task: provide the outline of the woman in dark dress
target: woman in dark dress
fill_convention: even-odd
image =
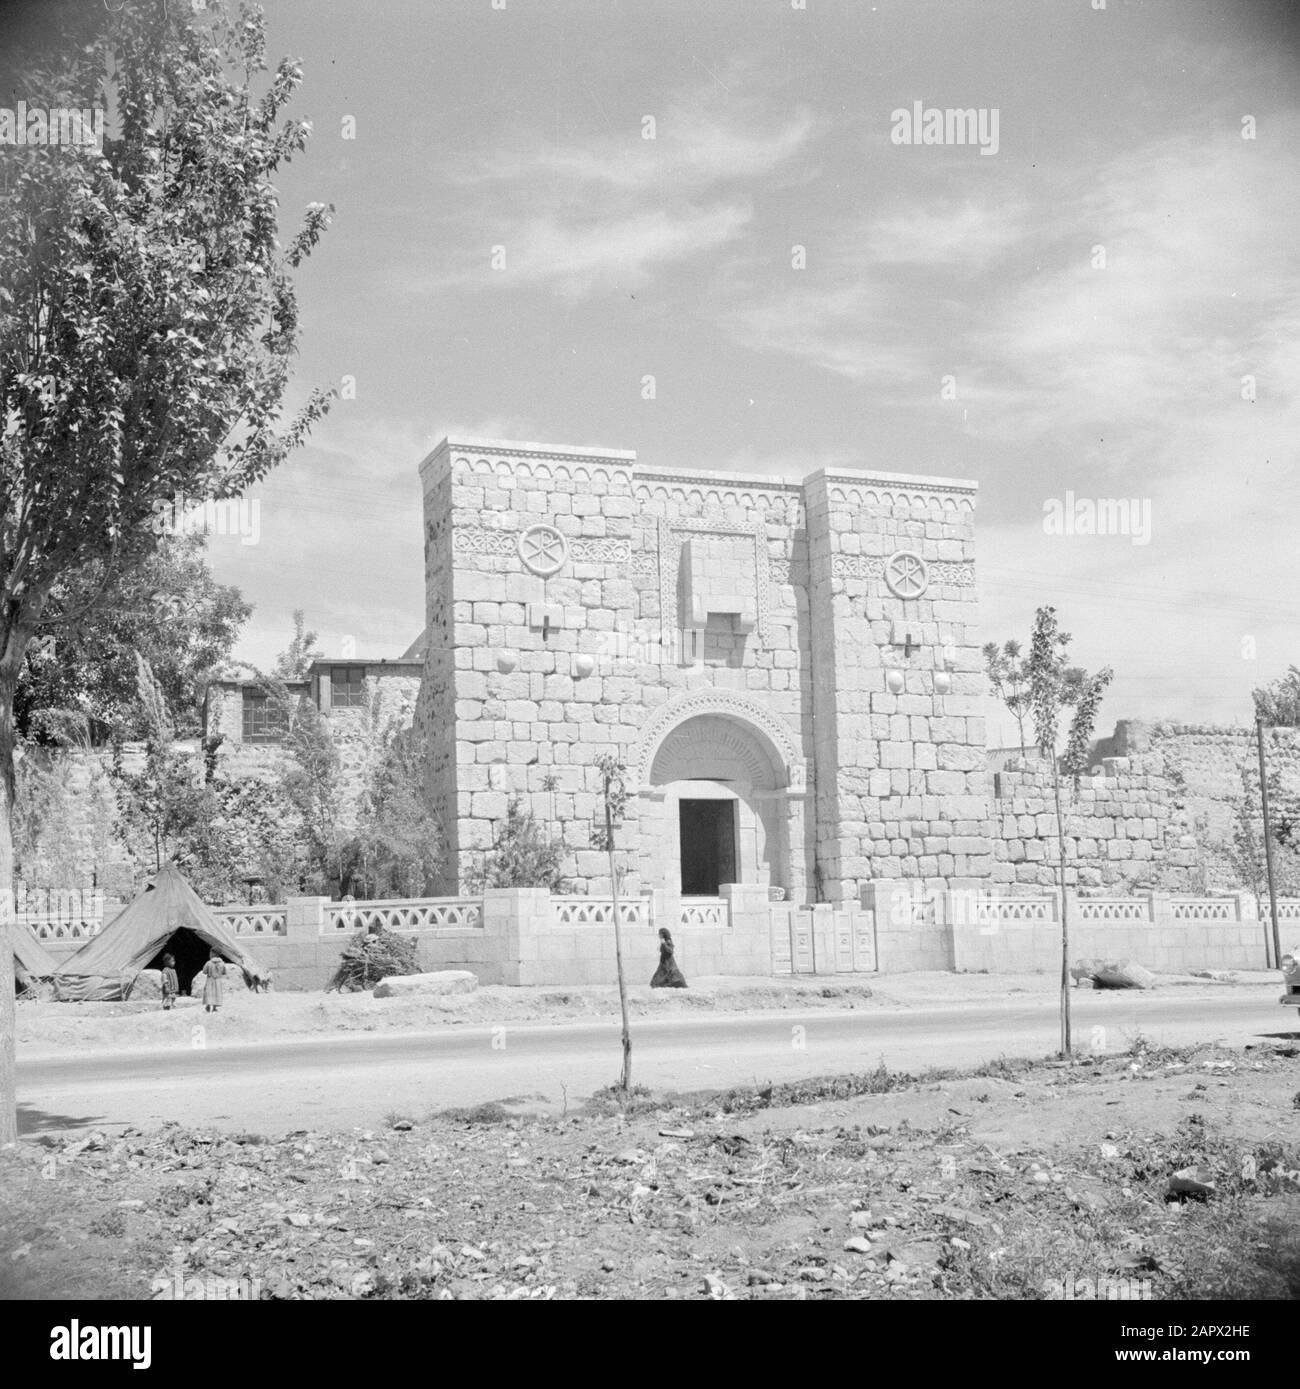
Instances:
[[[660,928],[658,933],[659,937],[660,963],[650,982],[651,987],[663,987],[682,988],[689,987],[674,958],[674,947],[671,935],[666,928]]]

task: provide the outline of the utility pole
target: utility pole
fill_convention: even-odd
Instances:
[[[1060,785],[1059,766],[1054,751],[1052,757],[1052,770],[1058,845],[1058,865],[1061,921],[1060,1028],[1060,1048],[1062,1056],[1068,1058],[1072,1053],[1070,980],[1069,967],[1069,938],[1068,897],[1066,883],[1066,853]]]
[[[1271,839],[1271,831],[1264,745],[1264,718],[1256,716],[1257,745],[1260,775],[1263,816],[1263,829],[1267,880],[1270,904],[1271,932],[1273,951],[1272,968],[1281,968],[1281,953]]]

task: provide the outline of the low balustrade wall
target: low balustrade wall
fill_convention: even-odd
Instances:
[[[612,902],[607,898],[551,895],[546,889],[498,889],[478,897],[338,902],[322,897],[294,897],[282,906],[239,906],[214,909],[215,914],[257,961],[272,972],[277,990],[324,989],[336,971],[343,951],[358,933],[377,926],[412,938],[423,970],[470,969],[486,984],[572,984],[616,982]],[[734,886],[715,899],[683,899],[665,894],[621,899],[620,906],[625,967],[628,979],[647,984],[659,962],[657,927],[669,927],[683,968],[695,974],[771,974],[772,956],[768,892],[763,888]],[[60,961],[83,945],[86,938],[44,941]]]
[[[1060,902],[1057,894],[996,895],[980,889],[927,890],[916,884],[875,882],[863,887],[862,905],[874,913],[881,970],[896,972],[919,969],[1006,972],[1060,969]],[[1196,898],[1157,893],[1120,897],[1083,897],[1067,893],[1071,960],[1130,958],[1158,972],[1174,973],[1208,969],[1266,969],[1266,920],[1261,920],[1253,894],[1243,893]],[[1284,952],[1300,939],[1300,898],[1278,900],[1279,927]]]
[[[1056,971],[1060,962],[1059,900],[1054,894],[1000,894],[882,880],[864,885],[860,903],[806,907],[771,900],[762,886],[728,885],[717,898],[685,898],[662,891],[619,901],[625,971],[631,982],[647,983],[658,964],[658,928],[667,926],[674,938],[676,958],[687,978],[715,975],[753,976],[949,970],[1001,972]],[[338,902],[321,897],[292,898],[283,906],[217,907],[215,914],[284,989],[321,989],[333,977],[345,946],[360,932],[376,926],[409,935],[423,970],[470,968],[484,984],[612,984],[617,980],[611,899],[557,895],[543,889],[492,889],[480,897]],[[1072,958],[1130,958],[1161,972],[1266,968],[1264,922],[1250,893],[1197,898],[1155,894],[1121,897],[1068,897]],[[62,962],[83,946],[102,923],[23,914],[52,955]],[[1300,945],[1300,899],[1281,899],[1277,909],[1284,951]]]

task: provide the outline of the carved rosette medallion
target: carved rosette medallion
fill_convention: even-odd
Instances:
[[[894,595],[903,599],[917,599],[925,593],[929,582],[928,568],[924,560],[914,552],[899,550],[885,562],[884,577],[887,586]]]
[[[518,541],[518,553],[525,566],[533,573],[544,578],[552,576],[560,571],[568,559],[568,543],[564,535],[549,523],[538,523],[527,528],[520,535]]]

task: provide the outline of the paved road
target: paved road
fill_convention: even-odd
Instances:
[[[18,1067],[20,1126],[24,1132],[122,1124],[149,1126],[170,1120],[273,1132],[296,1128],[378,1125],[393,1110],[419,1118],[433,1109],[524,1095],[575,1103],[616,1078],[620,1056],[617,1024],[560,1022],[493,1028],[453,1026],[429,1033],[319,1039],[25,1060]],[[858,1070],[883,1062],[894,1069],[976,1064],[1002,1056],[1044,1056],[1057,1048],[1058,1017],[1053,1003],[993,1001],[924,1009],[725,1015],[638,1021],[634,1025],[634,1079],[655,1089],[695,1089]],[[1078,993],[1074,1003],[1075,1045],[1122,1052],[1138,1029],[1152,1041],[1176,1046],[1210,1039],[1238,1045],[1296,1031],[1295,1011],[1278,1006],[1276,986],[1262,986],[1209,998],[1109,993]]]

